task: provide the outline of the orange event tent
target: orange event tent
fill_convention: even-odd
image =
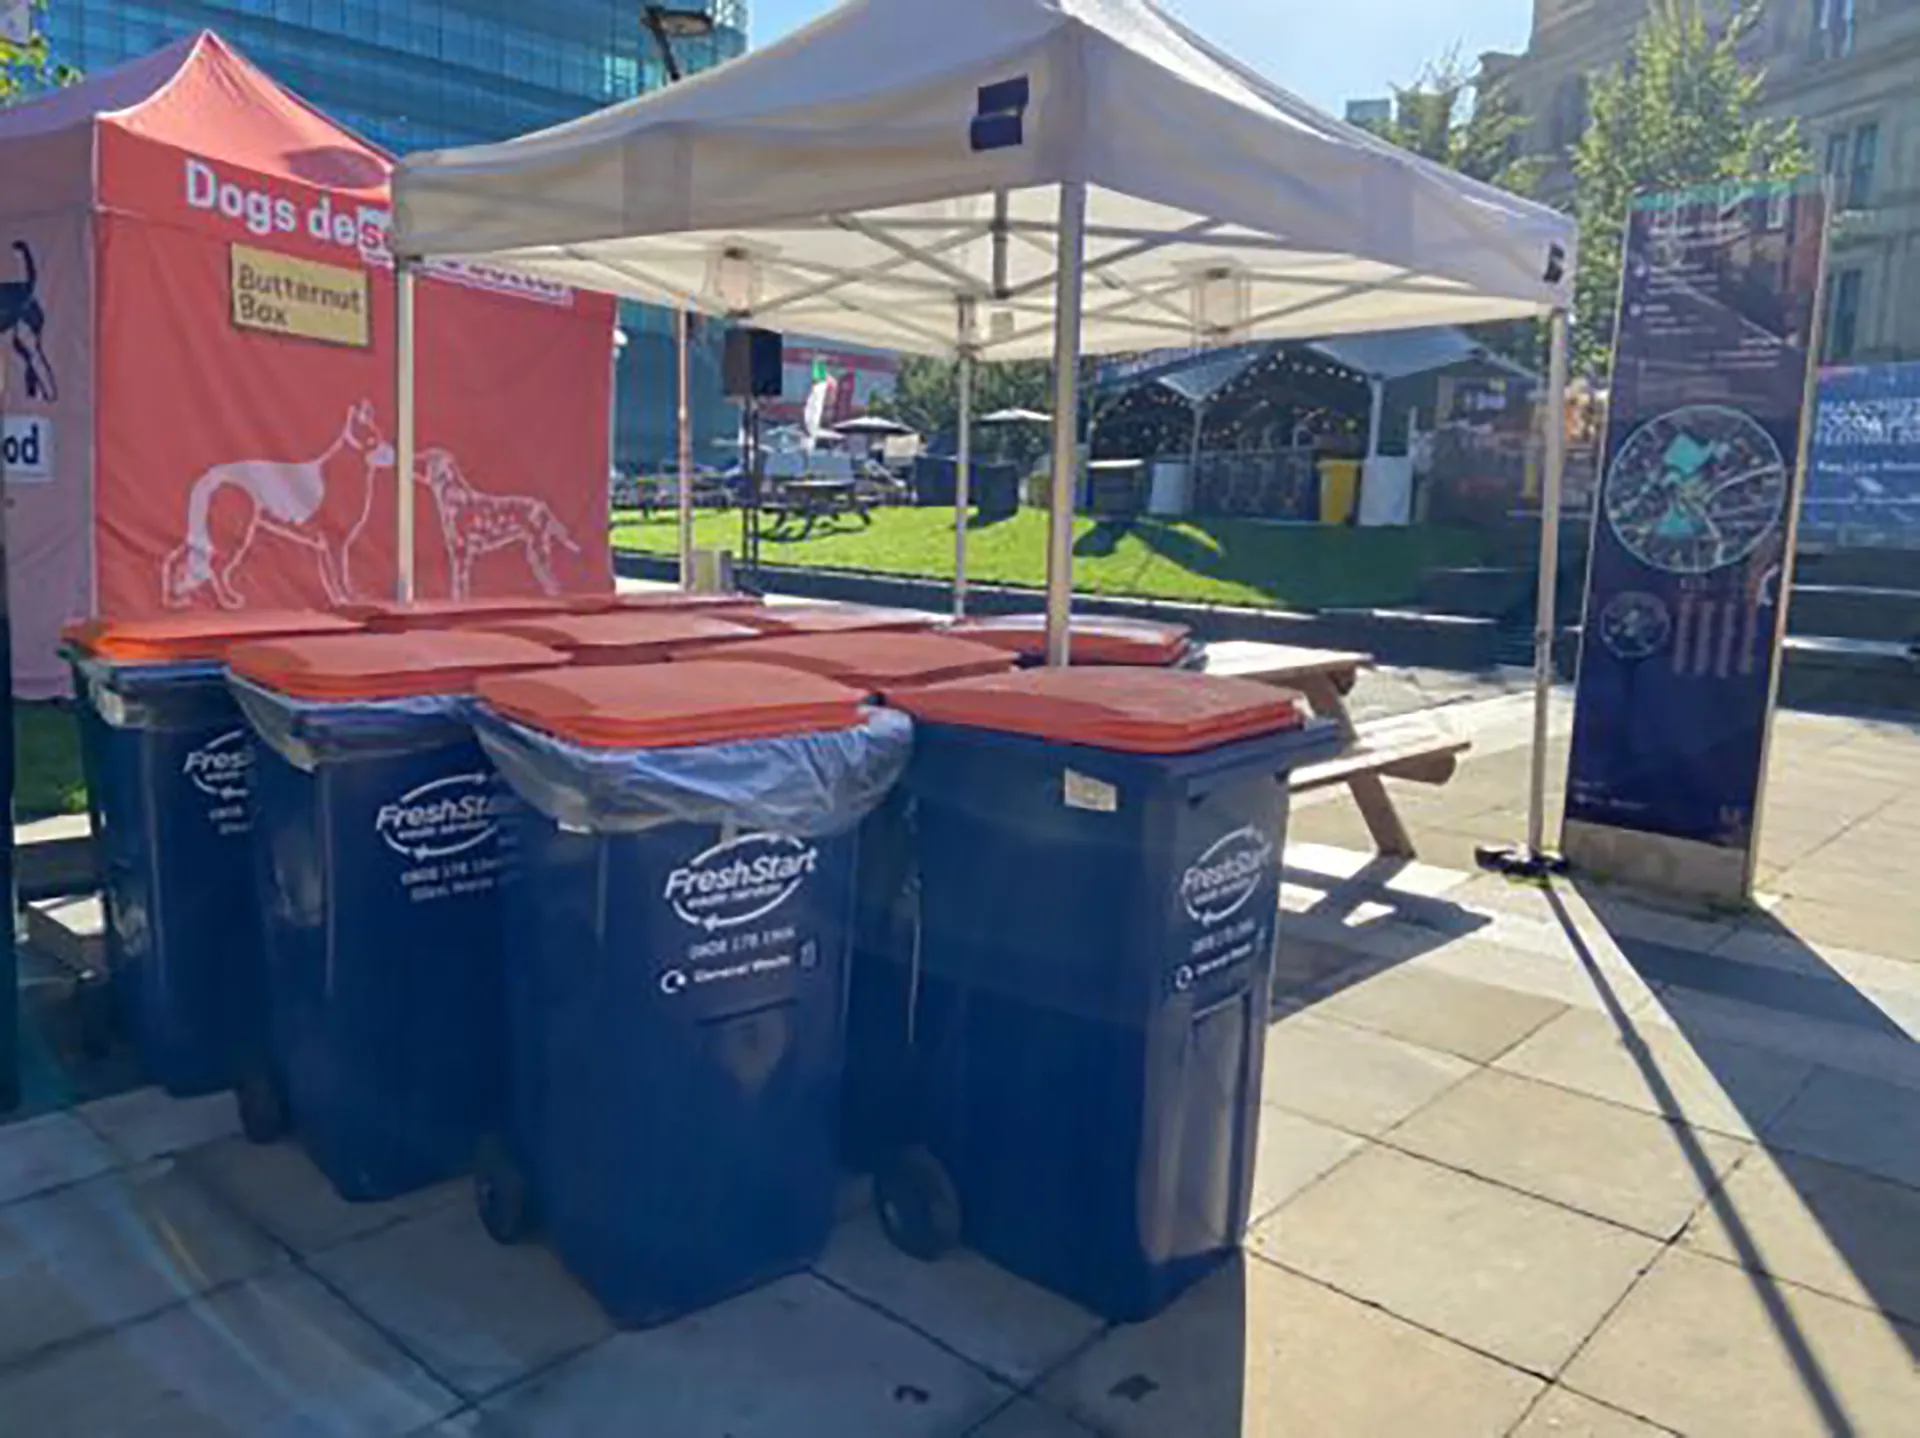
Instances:
[[[394,283],[387,243],[389,158],[297,99],[208,32],[0,116],[0,331],[15,692],[40,698],[66,689],[54,642],[61,621],[93,613],[129,618],[172,608],[305,607],[392,595],[396,581]],[[429,267],[418,292],[417,590],[422,596],[516,594],[608,588],[606,475],[613,305],[606,297],[448,262]]]

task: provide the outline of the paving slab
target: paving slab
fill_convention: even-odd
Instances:
[[[1659,1438],[1668,1431],[1558,1386],[1545,1393],[1519,1426],[1512,1431],[1510,1438]]]
[[[1779,1114],[1812,1073],[1812,1065],[1744,1044],[1688,1036],[1670,1025],[1636,1015],[1626,1017],[1624,1030],[1611,1016],[1576,1010],[1549,1024],[1495,1063],[1501,1069],[1734,1137],[1750,1138]]]
[[[1882,894],[1878,902],[1866,904],[1838,904],[1790,894],[1770,912],[1780,926],[1812,942],[1834,944],[1920,963],[1920,947],[1912,939],[1920,924],[1913,903],[1902,897],[1906,886]]]
[[[1496,1070],[1485,1070],[1462,1083],[1387,1135],[1392,1146],[1664,1240],[1679,1234],[1714,1186],[1750,1149],[1735,1139],[1683,1127],[1625,1107]]]
[[[434,1376],[467,1399],[487,1395],[560,1358],[610,1337],[614,1329],[601,1310],[542,1244],[500,1246],[488,1238],[471,1203],[452,1203],[329,1249],[310,1260],[310,1266],[364,1316],[420,1360]]]
[[[1645,1237],[1494,1184],[1395,1151],[1376,1149],[1353,1159],[1263,1222],[1251,1236],[1255,1251],[1334,1288],[1534,1373],[1551,1377],[1567,1361],[1656,1255],[1659,1245]]]
[[[1842,1164],[1920,1189],[1920,1099],[1910,1087],[1821,1068],[1765,1132],[1769,1145]]]
[[[1278,1020],[1269,1030],[1265,1061],[1263,1101],[1363,1136],[1377,1135],[1419,1109],[1474,1070],[1467,1061],[1381,1035],[1300,1013]]]
[[[1365,1146],[1365,1139],[1264,1103],[1259,1116],[1258,1151],[1250,1210],[1251,1222],[1257,1222]]]
[[[1312,1013],[1481,1063],[1490,1061],[1566,1010],[1565,1005],[1543,997],[1411,966],[1398,966],[1370,976],[1313,1001]]]
[[[887,1240],[871,1212],[842,1225],[815,1270],[828,1281],[895,1317],[1016,1387],[1027,1387],[1102,1330],[1104,1323],[1095,1315],[962,1249],[932,1264],[904,1255]]]
[[[968,1434],[966,1438],[1095,1438],[1091,1431],[1069,1418],[1033,1400],[1022,1398]]]
[[[114,1155],[91,1130],[68,1113],[54,1113],[0,1126],[0,1205],[49,1189],[90,1178],[115,1166]]]
[[[231,1287],[110,1334],[54,1350],[0,1373],[0,1414],[6,1414],[9,1431],[40,1438],[249,1438],[267,1434],[321,1434],[374,1438],[410,1434],[455,1409],[456,1400],[311,1277],[289,1271]]]
[[[1283,914],[1275,959],[1275,996],[1291,995],[1310,988],[1334,976],[1370,963],[1369,957],[1351,948],[1292,932],[1292,922]]]
[[[189,1181],[175,1166],[165,1160],[109,1173],[0,1208],[0,1363],[142,1317],[211,1289],[261,1272],[285,1259],[277,1246]]]
[[[82,1105],[74,1111],[77,1117],[104,1141],[121,1162],[138,1163],[234,1136],[240,1131],[237,1109],[231,1093],[221,1093],[185,1100],[172,1098],[156,1087],[145,1087]]]
[[[1682,1030],[1692,1041],[1725,1040],[1784,1055],[1803,1062],[1881,1080],[1909,1089],[1920,1100],[1920,994],[1871,991],[1825,980],[1802,980],[1806,986],[1831,1002],[1832,1018],[1814,1016],[1772,1003],[1757,1003],[1676,986],[1663,987],[1649,1018]]]
[[[1920,1191],[1823,1161],[1790,1154],[1754,1151],[1725,1184],[1723,1200],[1700,1210],[1681,1239],[1691,1249],[1729,1262],[1751,1264],[1774,1276],[1852,1302],[1878,1308],[1910,1323],[1920,1323]]]
[[[302,1255],[310,1255],[442,1205],[468,1198],[470,1184],[457,1179],[390,1201],[353,1203],[340,1198],[295,1142],[255,1145],[240,1138],[210,1144],[183,1156],[182,1161],[196,1178],[282,1243]]]
[[[965,1433],[1001,1409],[1015,1395],[976,1368],[812,1275],[799,1275],[658,1329],[622,1334],[483,1405],[479,1434],[542,1438],[601,1438],[643,1418],[648,1433],[746,1438],[946,1438]]]
[[[1116,1329],[1042,1385],[1040,1397],[1111,1438],[1350,1438],[1360,1435],[1420,1434],[1422,1438],[1487,1438],[1507,1432],[1543,1386],[1540,1381],[1315,1282],[1250,1257],[1211,1276],[1152,1321]]]
[[[1636,1012],[1655,1002],[1656,991],[1608,940],[1590,939],[1584,951],[1574,948],[1562,928],[1512,916],[1501,916],[1472,935],[1456,938],[1415,957],[1408,965],[1530,994],[1565,1005],[1597,1012]]]
[[[1920,1333],[1898,1327],[1877,1313],[1789,1284],[1776,1283],[1732,1265],[1678,1248],[1669,1249],[1569,1367],[1563,1379],[1569,1387],[1697,1438],[1828,1438],[1836,1432],[1893,1437],[1912,1432],[1920,1391],[1913,1354],[1920,1351]]]

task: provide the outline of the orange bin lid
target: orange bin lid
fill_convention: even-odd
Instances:
[[[1003,650],[938,633],[906,633],[890,631],[858,631],[764,638],[727,648],[727,660],[771,664],[816,674],[862,688],[884,697],[896,690],[1009,671],[1016,662],[1013,655]]]
[[[1185,753],[1302,726],[1306,718],[1298,695],[1249,680],[1148,667],[1121,666],[1026,670],[904,692],[894,702],[918,719],[1129,752],[1160,754]]]
[[[564,654],[520,637],[476,631],[457,630],[367,634],[274,640],[237,646],[228,657],[231,671],[261,686],[293,697],[344,702],[467,693],[481,676],[566,664]]]
[[[353,634],[363,626],[339,615],[309,610],[256,610],[252,611],[195,611],[139,620],[119,621],[96,618],[70,622],[61,629],[62,640],[96,657],[117,663],[158,664],[224,660],[232,646],[251,641],[297,635]]]
[[[1184,655],[1192,631],[1184,625],[1106,616],[1074,616],[1069,625],[1071,659],[1077,663],[1148,666],[1173,664]],[[995,645],[1032,659],[1046,656],[1046,616],[1029,614],[975,619],[956,624],[949,632],[981,643]]]
[[[763,606],[764,602],[759,596],[741,594],[697,593],[678,590],[651,591],[622,593],[603,598],[597,611],[577,608],[577,612],[686,612],[729,611]]]
[[[537,596],[470,599],[418,599],[410,601],[374,601],[344,606],[340,612],[363,623],[369,631],[384,633],[461,628],[492,624],[502,619],[571,612],[574,605],[586,599],[610,602],[612,595],[560,597]]]
[[[774,676],[766,665],[702,659],[670,665],[573,668],[482,680],[477,691],[489,709],[537,730],[587,747],[644,749],[676,747],[845,729],[861,723],[862,691],[816,676],[791,671]]]
[[[757,631],[711,614],[668,611],[565,614],[503,620],[486,626],[486,632],[514,635],[571,654],[578,664],[635,664],[657,661],[735,641],[756,639]]]
[[[929,629],[937,622],[934,616],[916,611],[846,604],[796,604],[764,607],[739,611],[728,617],[768,634],[789,635],[861,631],[911,631]]]

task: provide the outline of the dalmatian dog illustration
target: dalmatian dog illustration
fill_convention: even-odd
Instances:
[[[341,605],[356,598],[349,565],[350,551],[368,522],[380,472],[394,468],[396,455],[380,429],[372,401],[362,400],[349,407],[340,433],[319,456],[305,461],[246,460],[213,466],[195,481],[188,500],[185,540],[163,561],[162,600],[170,608],[187,608],[199,592],[210,587],[217,604],[226,609],[241,609],[246,602],[235,581],[261,532],[275,535],[313,551],[328,604]]]
[[[578,555],[581,549],[547,502],[531,496],[493,494],[476,489],[450,451],[436,448],[423,451],[414,478],[432,492],[450,564],[452,599],[470,598],[473,565],[478,558],[496,551],[519,548],[544,594],[559,594],[562,585],[553,568],[557,548]]]
[[[12,247],[21,257],[24,273],[23,279],[0,283],[0,333],[10,336],[12,347],[23,362],[26,398],[52,403],[57,401],[58,393],[53,369],[44,349],[44,333],[48,318],[38,296],[38,269],[32,249],[23,241],[15,240]]]

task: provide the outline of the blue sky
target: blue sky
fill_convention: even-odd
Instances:
[[[1393,83],[1414,81],[1425,65],[1456,46],[1469,65],[1482,50],[1524,48],[1530,24],[1531,0],[1162,0],[1184,20],[1285,87],[1337,114],[1349,98],[1388,95]],[[754,42],[772,40],[832,8],[833,0],[750,0]]]

